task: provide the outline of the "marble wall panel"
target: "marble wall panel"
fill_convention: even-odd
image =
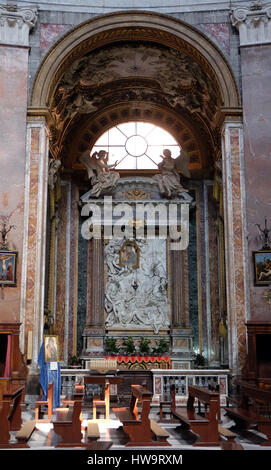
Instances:
[[[194,337],[193,340],[193,347],[198,349],[199,345],[199,321],[198,314],[199,310],[198,301],[198,256],[199,254],[197,248],[197,225],[196,214],[194,210],[189,215],[190,220],[189,231],[188,261],[188,273],[189,295],[189,322],[193,332]],[[190,193],[196,199],[196,190]]]
[[[243,96],[244,130],[245,169],[246,185],[246,200],[248,239],[250,309],[250,320],[259,321],[270,321],[270,305],[264,300],[263,293],[267,287],[254,286],[254,276],[252,258],[252,251],[261,249],[263,245],[256,223],[264,227],[264,220],[267,216],[268,228],[271,228],[270,205],[270,185],[271,163],[270,129],[271,115],[271,96],[270,92],[271,74],[271,63],[270,44],[241,48],[242,80]]]
[[[21,278],[24,216],[24,188],[25,154],[26,110],[27,99],[28,61],[28,50],[24,48],[19,48],[0,45],[0,100],[1,104],[0,111],[0,160],[1,164],[0,177],[0,230],[4,222],[17,227],[8,234],[9,248],[18,251],[17,287],[3,289],[0,296],[0,321],[20,321],[20,310],[21,292],[20,288]]]
[[[24,228],[21,234],[23,239],[22,262],[21,299],[20,321],[22,322],[21,331],[21,350],[25,351],[27,344],[27,339],[28,331],[32,331],[33,345],[33,351],[32,358],[34,364],[37,359],[40,345],[43,325],[44,295],[45,257],[47,200],[48,140],[48,135],[44,122],[27,123],[27,131],[25,185],[25,207]]]
[[[77,313],[77,350],[80,355],[83,347],[82,333],[86,324],[87,298],[87,286],[88,268],[87,264],[88,254],[88,241],[83,238],[81,234],[81,227],[84,220],[79,214],[78,227],[78,284]],[[84,192],[79,194],[81,196]]]
[[[40,50],[42,55],[52,46],[61,35],[71,27],[71,25],[61,24],[47,24],[41,23],[40,26]]]
[[[37,242],[36,238],[37,228],[38,195],[39,185],[39,169],[40,129],[38,128],[31,129],[30,156],[30,172],[29,185],[28,226],[28,234],[27,245],[28,249],[27,256],[26,292],[25,313],[25,330],[33,328],[34,320],[34,309],[33,307],[35,295],[36,260],[36,252]]]
[[[218,251],[217,226],[217,216],[216,209],[213,197],[213,185],[208,186],[208,230],[209,238],[208,242],[209,248],[209,264],[210,286],[210,302],[211,324],[211,352],[210,350],[211,360],[219,361],[219,333],[218,335],[220,317],[219,298],[220,293],[219,290],[219,271],[218,258],[219,260]]]
[[[226,124],[225,132],[224,159],[224,180],[225,190],[224,199],[226,228],[225,233],[227,275],[227,305],[229,320],[229,329],[230,333],[229,344],[230,367],[232,368],[234,373],[239,373],[245,364],[246,360],[246,330],[245,323],[247,319],[247,304],[245,278],[246,274],[245,239],[244,196],[241,189],[244,188],[244,178],[242,166],[243,144],[242,124]]]
[[[220,45],[223,50],[229,54],[230,52],[230,37],[229,24],[227,23],[204,23],[199,25],[204,32],[212,39]]]
[[[68,218],[67,220],[68,202],[68,195],[69,187],[65,184],[61,184],[61,198],[58,204],[58,220],[59,218],[57,233],[57,250],[56,271],[57,275],[56,280],[56,290],[55,313],[55,334],[59,335],[60,355],[60,359],[63,360],[64,358],[65,323],[66,317],[66,280],[67,282],[66,274],[67,258],[67,226]]]
[[[78,206],[78,190],[76,185],[71,184],[70,213],[70,223],[69,227],[70,237],[70,258],[69,281],[70,288],[69,303],[68,334],[68,355],[72,356],[77,354],[77,301],[78,279]]]

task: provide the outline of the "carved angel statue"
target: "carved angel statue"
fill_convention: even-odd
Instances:
[[[92,188],[89,194],[91,198],[92,197],[98,197],[106,193],[110,193],[115,186],[120,176],[119,173],[110,170],[115,168],[118,162],[117,161],[112,165],[108,165],[108,154],[105,150],[101,150],[98,152],[94,152],[91,156],[89,151],[84,152],[79,159],[86,168],[88,173],[88,176],[91,181]]]
[[[158,184],[159,189],[162,195],[170,198],[175,197],[183,193],[187,193],[189,190],[184,189],[180,182],[178,171],[179,169],[185,177],[190,177],[190,172],[188,168],[189,160],[189,154],[182,149],[179,156],[175,159],[171,156],[171,152],[168,148],[163,150],[163,155],[160,155],[163,160],[158,165],[158,167],[161,172],[153,177]]]

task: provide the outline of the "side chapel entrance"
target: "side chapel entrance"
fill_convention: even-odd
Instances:
[[[43,312],[53,320],[55,334],[59,335],[62,359],[67,364],[70,356],[79,352],[86,360],[92,356],[105,354],[104,343],[106,337],[115,334],[119,339],[130,334],[151,336],[162,334],[169,342],[176,368],[190,367],[193,348],[205,355],[211,367],[227,363],[235,374],[243,366],[246,354],[245,329],[245,297],[242,204],[242,123],[239,94],[232,71],[224,56],[209,39],[190,25],[165,15],[143,12],[118,12],[89,20],[67,33],[46,55],[38,71],[33,84],[28,112],[27,153],[30,183],[37,175],[39,216],[36,241],[24,247],[29,270],[32,263],[39,274],[36,282],[42,281],[39,296],[28,298],[31,293],[25,292],[25,318],[27,326],[20,341],[25,344],[28,328],[33,330],[33,363],[36,363],[44,326]],[[161,302],[167,305],[169,315],[163,315],[162,324],[130,321],[125,326],[105,309],[109,265],[105,252],[115,248],[104,237],[87,241],[81,237],[82,218],[80,211],[90,188],[89,174],[81,158],[109,130],[128,122],[153,124],[167,131],[181,149],[189,154],[189,177],[179,180],[188,191],[190,208],[190,236],[188,250],[169,252],[168,245],[154,239],[151,246],[142,246],[133,236],[128,239],[135,255],[144,253],[142,266],[147,269],[148,249],[166,270],[167,291]],[[152,200],[165,196],[152,193],[152,182],[158,172],[156,168],[123,168],[118,168],[119,180],[111,196],[119,201]],[[29,224],[37,208],[32,202],[28,209]],[[41,246],[36,260],[32,256],[40,239]],[[48,200],[44,189],[47,179],[49,186]],[[125,247],[122,242],[118,248],[118,255]],[[155,278],[155,265],[151,270]]]

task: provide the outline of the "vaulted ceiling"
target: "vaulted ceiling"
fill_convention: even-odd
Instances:
[[[134,120],[151,122],[164,128],[174,136],[177,141],[190,155],[190,170],[212,169],[214,160],[220,151],[219,109],[222,103],[215,77],[203,64],[191,56],[166,45],[145,41],[131,41],[115,43],[101,46],[77,58],[69,64],[56,86],[50,106],[54,124],[51,128],[50,148],[54,156],[61,159],[66,170],[81,171],[83,166],[79,163],[80,154],[91,147],[102,133],[119,123]]]

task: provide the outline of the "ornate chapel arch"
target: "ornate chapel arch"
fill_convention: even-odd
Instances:
[[[37,72],[32,86],[29,105],[30,108],[48,108],[57,83],[67,66],[77,58],[89,51],[105,44],[130,40],[149,40],[168,45],[177,49],[183,50],[187,53],[197,57],[200,62],[211,69],[216,78],[222,98],[222,106],[226,108],[240,108],[240,96],[234,75],[228,62],[221,50],[205,35],[194,27],[178,19],[173,18],[167,15],[152,12],[132,11],[123,11],[96,17],[77,26],[58,40],[45,56]]]
[[[228,307],[231,311],[230,332],[233,342],[237,339],[237,347],[233,346],[230,352],[230,364],[233,370],[237,371],[243,362],[245,354],[244,328],[240,318],[244,317],[244,313],[237,318],[244,305],[244,287],[239,291],[230,292],[231,283],[239,281],[238,286],[243,283],[243,274],[244,264],[239,247],[236,255],[230,250],[235,224],[240,228],[239,234],[243,232],[243,222],[239,209],[244,204],[239,195],[232,192],[231,177],[239,178],[241,170],[240,153],[242,142],[242,132],[240,120],[241,103],[238,87],[232,70],[225,56],[215,44],[196,28],[182,21],[163,14],[138,11],[124,11],[96,17],[81,24],[72,29],[56,42],[43,59],[33,82],[29,100],[28,115],[29,123],[45,119],[49,130],[50,141],[58,144],[51,146],[51,153],[55,159],[63,159],[73,131],[74,140],[78,140],[77,148],[73,149],[76,156],[103,131],[116,123],[134,119],[144,119],[150,122],[156,122],[161,115],[165,128],[176,133],[177,139],[181,143],[184,135],[188,136],[188,140],[198,154],[201,168],[208,167],[212,153],[212,166],[216,159],[224,181],[225,243],[230,246],[226,253],[226,267],[228,279]],[[195,122],[190,122],[190,116],[184,112],[181,116],[171,108],[163,103],[150,103],[148,108],[142,101],[134,101],[133,106],[129,106],[120,99],[115,106],[108,105],[89,116],[74,117],[57,132],[54,108],[60,81],[69,68],[93,51],[106,47],[133,42],[133,41],[166,47],[188,57],[205,73],[213,84],[216,100],[216,109],[210,113],[208,127],[200,111]],[[155,87],[150,80],[145,80],[152,93]],[[222,137],[222,161],[219,154],[221,133]],[[67,169],[73,170],[73,163]],[[238,217],[234,218],[234,209]]]

